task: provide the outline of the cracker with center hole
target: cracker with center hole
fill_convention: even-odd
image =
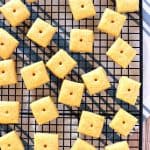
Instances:
[[[58,134],[41,133],[35,133],[34,136],[34,150],[46,150],[44,149],[51,150],[58,150],[59,148]]]
[[[6,1],[6,5],[5,3],[1,8],[0,6],[0,11],[9,23],[14,27],[18,26],[19,25],[23,22],[30,17],[30,13],[28,9],[24,3],[20,0],[11,0],[7,2]]]
[[[122,67],[125,68],[129,67],[128,66],[134,58],[135,57],[137,52],[136,51],[135,49],[130,46],[127,42],[120,38],[118,38],[112,45],[109,49],[107,53],[106,52],[107,56],[108,56],[114,61]]]
[[[94,34],[92,30],[84,29],[72,29],[70,33],[70,44],[69,46],[71,51],[73,52],[88,53],[92,53],[93,49],[94,39]]]
[[[17,83],[17,79],[16,66],[15,62],[11,59],[7,60],[0,61],[0,86],[10,85],[15,84]]]
[[[14,102],[12,101],[1,101],[0,104],[0,124],[14,124],[19,123],[20,105],[19,102],[15,101]]]
[[[77,62],[70,56],[69,55],[67,52],[61,49],[57,52],[57,53],[50,58],[50,59],[46,64],[46,65],[53,74],[57,76],[57,77],[61,79],[65,78],[65,75],[66,77],[77,64]]]
[[[1,28],[0,29],[0,57],[4,59],[8,59],[12,54],[15,50],[19,44],[18,40],[17,40],[5,30]]]
[[[52,39],[57,30],[57,29],[45,21],[39,18],[37,18],[29,30],[27,34],[27,37],[34,42],[39,45],[43,47],[47,47],[50,42]]]
[[[139,96],[141,83],[138,82],[134,80],[124,76],[120,78],[119,83],[117,90],[116,95],[117,98],[123,100],[123,101],[128,103],[132,105],[135,105],[136,101],[138,97]]]
[[[79,83],[67,80],[64,80],[62,84],[61,89],[60,91],[58,100],[59,102],[70,106],[79,107],[81,103],[82,97],[84,90],[84,85],[83,83]]]
[[[113,36],[118,37],[120,34],[124,24],[125,24],[126,18],[126,16],[112,10],[108,8],[106,8],[102,16],[98,26],[98,29],[103,32]]]
[[[91,136],[95,138],[99,138],[101,135],[105,120],[105,118],[104,117],[94,113],[86,111],[82,111],[82,112],[79,124],[78,131],[78,132],[88,136]]]
[[[21,140],[16,132],[17,131],[12,131],[6,134],[1,137],[0,138],[0,146],[1,150],[24,150],[24,148],[23,144]]]
[[[94,7],[93,1],[91,0],[69,0],[69,3],[71,11],[75,20],[79,20],[91,17],[96,15],[96,11]]]
[[[89,94],[92,95],[96,94],[97,93],[101,92],[107,89],[111,86],[105,71],[102,67],[98,67],[98,68],[91,71],[87,73],[82,75],[82,78],[84,82]]]
[[[116,114],[111,122],[110,122],[109,126],[113,129],[119,134],[123,135],[123,136],[127,137],[132,130],[136,124],[138,120],[134,116],[127,112],[123,109],[121,108]]]
[[[45,65],[43,61],[39,61],[41,62],[37,62],[30,65],[26,66],[25,67],[21,69],[21,75],[24,81],[25,85],[28,90],[31,90],[37,88],[42,85],[48,82],[50,81],[48,80],[50,80],[47,72],[46,69]]]
[[[45,97],[31,103],[30,106],[33,114],[36,120],[39,125],[44,124],[55,119],[59,117],[59,114],[57,109],[52,99],[48,96],[46,97]]]

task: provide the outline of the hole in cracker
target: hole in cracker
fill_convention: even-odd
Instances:
[[[70,92],[70,95],[73,95],[73,92]]]
[[[47,145],[45,144],[42,146],[45,148],[47,148]]]
[[[40,30],[39,29],[39,33],[42,33],[44,31]]]
[[[129,87],[128,91],[130,92],[131,90]]]
[[[93,124],[91,124],[90,126],[92,129],[93,125]]]
[[[5,44],[2,42],[0,44],[2,46]]]
[[[59,62],[59,65],[62,65],[62,62]]]
[[[122,50],[119,52],[122,54],[125,52]]]
[[[17,12],[16,11],[16,9],[13,9],[13,13]]]
[[[96,79],[95,77],[94,81],[98,81],[97,77]]]
[[[80,42],[84,41],[82,40],[84,39],[80,39]]]
[[[116,21],[112,20],[111,19],[111,23],[114,23]]]
[[[7,114],[10,112],[6,111],[4,112]]]
[[[121,123],[125,124],[127,122],[124,121]]]
[[[44,108],[41,110],[44,112],[47,110]]]
[[[84,5],[82,3],[81,8],[84,8]]]
[[[0,72],[3,74],[6,72],[3,70]]]
[[[32,76],[35,76],[37,74],[33,73],[32,72]]]
[[[8,147],[11,147],[11,144],[8,144]]]

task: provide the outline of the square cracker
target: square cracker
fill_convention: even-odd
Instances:
[[[29,39],[33,41],[37,44],[43,47],[47,47],[50,42],[52,39],[57,30],[56,28],[50,25],[50,24],[43,20],[39,18],[37,18],[35,22],[34,22],[32,26],[29,30],[27,34],[27,36]]]
[[[17,133],[15,132],[17,131],[12,131],[6,134],[1,137],[0,138],[0,144],[1,150],[24,150],[24,147],[21,140],[20,139]]]
[[[6,101],[1,101],[0,104],[0,124],[14,124],[19,123],[19,114],[20,106],[19,102],[14,101],[16,102]]]
[[[126,20],[126,16],[118,13],[119,12],[116,12],[108,8],[106,8],[98,26],[98,29],[103,32],[107,33],[113,36],[118,37],[120,34],[122,28]]]
[[[82,97],[84,90],[84,85],[83,83],[79,83],[67,80],[64,80],[62,84],[58,100],[59,102],[67,105],[72,106],[79,107],[81,103]]]
[[[120,38],[118,38],[111,47],[106,54],[113,60],[122,67],[124,68],[128,68],[127,67],[134,58],[136,56],[136,52],[137,53],[135,49],[130,46],[127,42]]]
[[[116,10],[121,13],[132,12],[138,11],[139,9],[139,0],[116,0]]]
[[[123,142],[118,142],[114,144],[106,146],[105,149],[106,150],[129,150],[129,146],[127,142],[125,141],[121,141]]]
[[[71,149],[72,150],[96,150],[96,148],[92,145],[85,141],[78,138],[74,143]]]
[[[18,83],[17,82],[17,76],[15,62],[11,59],[7,60],[0,61],[0,86],[10,85]]]
[[[4,59],[8,59],[12,54],[15,50],[19,44],[18,40],[17,40],[5,30],[1,28],[0,29],[0,57]]]
[[[71,72],[72,69],[76,66],[77,62],[70,56],[69,55],[68,53],[63,50],[62,49],[60,50],[53,56],[51,58],[47,63],[46,65],[53,73],[55,75],[59,78],[63,79],[67,74]]]
[[[117,90],[116,97],[132,105],[135,105],[137,98],[139,95],[139,94],[141,83],[138,82],[134,80],[127,77],[124,77],[124,76],[120,78],[119,83]]]
[[[47,72],[43,61],[41,61],[36,63],[35,63],[25,67],[21,69],[21,74],[25,83],[26,86],[28,90],[31,90],[36,88],[48,82],[49,82],[49,77]]]
[[[23,22],[30,17],[30,13],[26,6],[25,5],[21,0],[11,0],[9,1],[4,5],[0,8],[0,10],[4,16],[8,21],[11,25],[15,27],[19,25]]]
[[[122,109],[120,109],[116,114],[115,116],[109,125],[112,129],[113,129],[118,133],[126,137],[127,136],[128,136],[132,129],[133,129],[137,122],[137,118],[136,118],[124,110]]]
[[[93,2],[91,1],[93,0],[69,0],[70,9],[71,9],[73,16],[75,20],[79,20],[94,16],[96,15],[96,13]]]
[[[72,29],[70,33],[70,50],[73,52],[77,52],[84,53],[86,52],[91,53],[93,51],[94,35],[93,31],[92,30],[84,29]]]
[[[60,116],[59,115],[59,114],[55,105],[52,100],[49,96],[42,98],[36,101],[31,103],[30,106],[33,114],[36,120],[39,125],[46,123],[55,119]]]
[[[58,150],[59,148],[58,134],[41,133],[35,133],[34,136],[34,150],[43,150],[47,149],[50,150]]]
[[[91,136],[95,138],[99,138],[101,134],[104,124],[105,121],[104,117],[91,112],[86,111],[82,111],[82,112],[79,124],[78,131],[78,132],[86,135]]]
[[[82,75],[82,78],[90,95],[93,95],[109,88],[110,86],[110,84],[107,76],[105,71],[102,67],[98,67],[98,68],[94,70]]]

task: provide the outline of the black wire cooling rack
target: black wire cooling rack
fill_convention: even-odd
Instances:
[[[105,145],[113,143],[117,141],[126,140],[129,142],[131,150],[135,150],[142,149],[142,89],[141,94],[135,107],[129,105],[115,98],[116,88],[118,84],[118,81],[121,76],[127,76],[138,81],[142,82],[142,61],[143,57],[142,50],[142,0],[140,0],[140,12],[127,14],[127,20],[121,34],[122,38],[131,44],[138,52],[137,56],[127,69],[122,69],[106,56],[106,52],[115,39],[103,33],[101,33],[97,30],[97,26],[103,12],[106,7],[115,9],[115,5],[114,1],[108,0],[94,0],[94,2],[97,12],[95,17],[78,21],[74,21],[68,5],[68,0],[40,0],[35,3],[29,4],[26,3],[31,12],[31,17],[21,25],[15,28],[11,27],[0,14],[0,27],[5,29],[19,40],[20,44],[16,51],[12,57],[16,62],[19,83],[17,85],[1,87],[0,90],[0,100],[19,100],[21,103],[21,117],[19,125],[0,125],[0,134],[2,135],[14,129],[19,133],[24,143],[26,150],[32,150],[34,145],[33,140],[33,136],[35,132],[39,132],[58,133],[60,136],[59,144],[60,146],[60,150],[69,150],[75,140],[78,136],[94,145],[99,150],[103,150]],[[81,82],[81,78],[80,75],[93,69],[99,66],[105,67],[112,85],[110,89],[94,96],[90,96],[86,93],[84,94],[82,103],[80,108],[71,108],[58,103],[57,99],[60,87],[62,81],[58,79],[50,73],[51,82],[50,83],[32,91],[27,91],[20,75],[20,69],[24,66],[42,60],[46,61],[61,48],[65,49],[78,63],[78,65],[67,78],[74,81]],[[49,95],[54,99],[59,110],[60,116],[58,119],[42,126],[37,125],[30,109],[29,105],[32,101]],[[58,32],[53,39],[49,47],[45,49],[38,46],[32,42],[25,36],[31,25],[37,17],[40,17],[58,28]],[[91,111],[105,116],[106,120],[102,135],[100,139],[94,139],[77,134],[77,128],[80,116],[82,110]],[[73,28],[85,28],[94,30],[95,36],[94,50],[92,54],[75,54],[69,52],[69,36],[70,30]],[[115,133],[108,125],[114,115],[121,106],[123,108],[135,116],[139,119],[139,123],[135,128],[129,137],[125,138]],[[7,1],[3,0],[0,0],[0,5],[3,5]]]

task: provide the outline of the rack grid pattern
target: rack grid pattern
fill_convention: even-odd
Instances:
[[[131,150],[135,150],[142,149],[142,90],[135,107],[116,99],[115,94],[118,81],[121,76],[127,76],[138,81],[142,82],[142,61],[143,57],[142,50],[142,0],[140,0],[140,12],[127,14],[127,20],[121,34],[121,37],[132,45],[138,52],[137,56],[127,69],[122,69],[106,56],[106,52],[115,39],[105,34],[98,31],[97,26],[102,14],[107,7],[115,9],[115,4],[114,0],[93,0],[97,13],[95,17],[90,18],[79,21],[74,21],[68,5],[68,0],[38,0],[36,3],[28,4],[24,1],[27,5],[31,12],[31,17],[21,25],[15,28],[11,27],[5,19],[0,14],[0,27],[5,29],[19,40],[20,44],[16,51],[12,57],[16,62],[18,78],[18,84],[16,85],[1,87],[0,90],[0,100],[19,100],[21,103],[21,117],[19,125],[0,125],[0,134],[2,135],[14,129],[19,133],[24,143],[26,150],[33,150],[33,136],[35,132],[43,132],[58,133],[60,136],[60,150],[69,150],[76,138],[79,137],[95,145],[96,149],[104,150],[105,145],[113,143],[117,141],[126,140],[130,143],[132,143]],[[27,91],[20,75],[20,70],[22,67],[41,60],[45,62],[61,48],[65,49],[78,63],[78,65],[67,78],[67,79],[79,82],[82,82],[80,75],[100,66],[104,67],[107,72],[112,85],[110,89],[94,96],[90,96],[86,93],[84,94],[82,103],[80,108],[71,108],[57,102],[57,99],[62,81],[56,78],[53,74],[49,72],[51,80],[50,83],[31,91]],[[29,104],[34,100],[50,95],[54,100],[59,110],[60,116],[58,119],[42,126],[37,125],[31,112]],[[58,28],[58,30],[49,47],[45,49],[38,46],[32,42],[25,36],[31,25],[37,17],[40,17]],[[77,134],[77,128],[82,110],[91,111],[105,116],[106,120],[102,135],[100,139],[95,139],[85,136]],[[71,28],[85,28],[93,30],[95,34],[94,50],[92,54],[74,54],[69,51],[69,36]],[[135,128],[130,137],[125,138],[117,134],[111,129],[110,129],[108,125],[111,120],[120,107],[123,108],[135,116],[139,119],[139,123]],[[3,5],[7,1],[3,0],[0,0],[0,5]]]

